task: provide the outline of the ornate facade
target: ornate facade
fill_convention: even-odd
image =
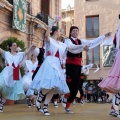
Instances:
[[[54,18],[56,15],[60,15],[62,13],[60,12],[61,6],[61,0],[27,0],[27,14],[26,31],[24,32],[22,32],[18,30],[12,28],[13,18],[13,0],[0,0],[0,42],[1,42],[9,37],[16,37],[20,40],[23,40],[25,43],[26,47],[27,47],[32,44],[35,44],[40,47],[41,46],[43,41],[44,35],[45,30],[47,29],[48,19]]]

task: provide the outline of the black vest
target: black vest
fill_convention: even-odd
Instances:
[[[67,53],[67,57],[73,57],[71,58],[77,57],[82,58],[82,52],[80,53],[74,54],[68,51]],[[75,41],[71,38],[69,38],[72,42],[73,44],[77,45]],[[78,39],[78,44],[81,45],[81,40]]]
[[[38,63],[40,66],[43,62],[44,58],[44,49],[43,48],[39,48],[40,52],[38,56],[37,55]]]

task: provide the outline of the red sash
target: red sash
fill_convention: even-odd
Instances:
[[[20,79],[19,76],[20,65],[19,64],[16,68],[13,62],[12,65],[14,67],[13,72],[13,80],[14,80],[16,81]],[[9,64],[6,65],[9,66]]]
[[[82,58],[74,57],[75,58],[69,57],[66,59],[66,64],[71,64],[78,65],[82,66],[81,65]]]

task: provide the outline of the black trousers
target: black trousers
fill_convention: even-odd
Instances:
[[[55,102],[53,101],[58,99],[59,101],[59,94],[54,94],[51,101],[53,102]]]
[[[66,64],[66,75],[67,79],[66,77],[68,88],[69,86],[70,94],[70,95],[68,99],[66,100],[71,103],[72,103],[76,96],[79,88],[80,81],[81,67],[82,66],[71,64]]]
[[[80,100],[83,96],[84,98],[84,93],[82,88],[84,81],[84,79],[80,79],[79,89],[80,95]]]

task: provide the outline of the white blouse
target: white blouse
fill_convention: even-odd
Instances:
[[[32,74],[31,73],[33,74],[33,71],[35,71],[38,65],[38,61],[37,59],[35,63],[31,63],[33,62],[30,60],[26,60],[25,63],[24,68],[25,66],[25,74],[28,73]]]
[[[72,44],[68,45],[59,41],[57,41],[52,38],[49,38],[51,39],[47,42],[45,42],[45,55],[44,53],[45,57],[47,56],[47,52],[50,52],[51,57],[52,56],[56,56],[54,55],[58,52],[56,51],[59,51],[59,58],[61,62],[66,60],[66,55],[68,50],[69,51],[73,53],[77,53],[79,50],[79,52],[83,51],[83,50],[85,46],[83,45],[76,45]]]
[[[16,68],[22,60],[24,58],[25,54],[24,52],[20,52],[15,55],[13,55],[9,52],[4,51],[2,57],[3,55],[3,57],[5,60],[6,67],[5,67],[1,73],[2,73],[5,81],[5,83],[8,87],[12,87],[15,83],[17,81],[13,80],[13,71],[14,67],[12,66],[13,62]],[[19,73],[19,78],[21,78],[21,76]],[[19,72],[20,74],[20,71]]]
[[[86,45],[90,46],[89,49],[91,49],[97,46],[104,40],[105,36],[103,36],[105,35],[101,36],[92,40],[79,39],[81,40],[81,45],[86,46]],[[68,38],[66,39],[65,40],[65,44],[69,45],[73,45],[72,41]],[[76,51],[69,51],[72,53],[76,53],[74,52],[79,53],[81,52],[85,49],[83,48],[84,49],[79,50],[81,49],[76,49]],[[76,46],[78,46],[77,44]]]

